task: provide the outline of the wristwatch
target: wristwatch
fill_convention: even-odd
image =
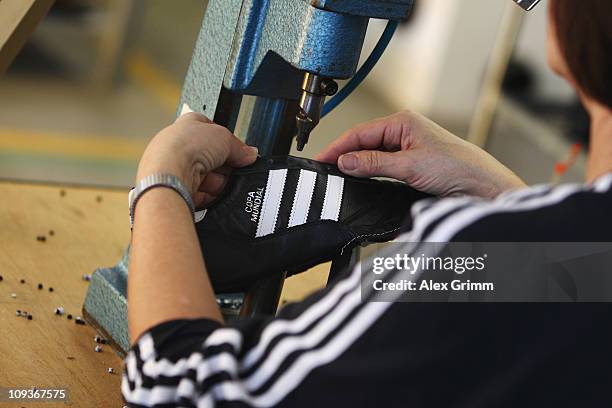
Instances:
[[[153,174],[145,177],[137,182],[136,186],[131,190],[128,197],[130,217],[130,226],[133,227],[134,221],[135,208],[138,201],[146,191],[159,187],[169,188],[177,192],[185,201],[193,216],[195,209],[191,195],[180,180],[179,178],[171,174]]]

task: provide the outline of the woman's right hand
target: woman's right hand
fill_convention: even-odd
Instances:
[[[482,149],[456,136],[419,114],[408,111],[403,111],[396,114],[362,124],[348,130],[338,139],[325,148],[316,158],[320,161],[337,164],[342,172],[348,175],[363,177],[383,176],[400,180],[421,191],[441,197],[460,195],[470,195],[488,198],[492,198],[507,190],[525,187],[525,183],[510,170]]]

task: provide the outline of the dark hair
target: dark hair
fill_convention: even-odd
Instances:
[[[561,52],[576,83],[585,94],[602,104],[612,108],[612,0],[551,0],[551,15],[554,23]]]

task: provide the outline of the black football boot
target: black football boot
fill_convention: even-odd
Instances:
[[[359,244],[392,240],[403,229],[410,230],[408,214],[413,203],[430,195],[412,189],[403,183],[351,177],[342,174],[336,166],[301,158],[282,156],[257,160],[253,165],[233,171],[222,193],[206,210],[196,213],[196,227],[208,272],[216,292],[236,292],[246,290],[259,279],[284,271],[291,275],[332,259],[345,251],[349,251]]]

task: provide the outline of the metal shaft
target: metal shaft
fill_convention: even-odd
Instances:
[[[297,149],[301,152],[308,141],[311,132],[319,123],[326,96],[330,96],[336,93],[338,89],[337,83],[331,79],[307,72],[304,76],[302,87],[302,94],[299,103],[299,110],[296,116],[297,142]]]

